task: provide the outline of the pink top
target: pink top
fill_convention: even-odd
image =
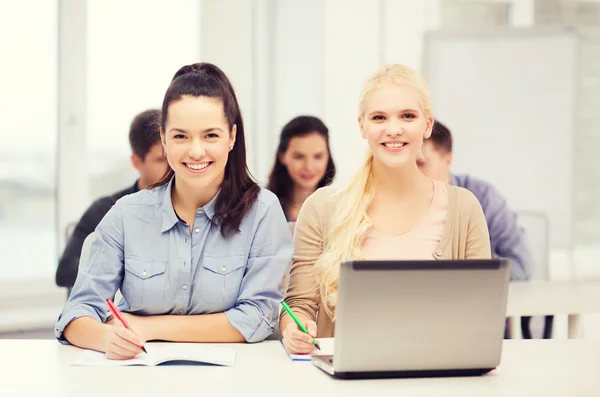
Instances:
[[[444,182],[434,181],[434,195],[429,209],[422,219],[412,229],[397,235],[385,235],[373,227],[369,229],[362,246],[362,255],[365,260],[405,260],[409,259],[426,260],[436,259],[433,255],[444,233],[448,206],[448,187]]]

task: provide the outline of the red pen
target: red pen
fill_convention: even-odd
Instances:
[[[110,299],[107,299],[107,304],[109,308],[109,309],[112,313],[122,324],[126,329],[131,330],[132,330],[128,323],[125,320],[122,316],[121,313]],[[146,354],[147,353],[146,349],[142,346],[141,345],[142,352],[143,350]]]

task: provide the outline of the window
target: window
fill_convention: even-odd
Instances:
[[[201,0],[179,0],[175,2],[166,0],[105,0],[101,1],[88,1],[87,12],[88,41],[87,46],[88,60],[87,87],[88,93],[87,142],[90,161],[91,183],[90,197],[95,198],[131,186],[137,174],[131,165],[128,138],[129,125],[136,114],[150,108],[160,108],[164,94],[176,70],[185,64],[200,62],[200,24]]]
[[[0,50],[3,60],[2,64],[0,106],[2,110],[2,144],[0,148],[0,261],[2,268],[0,279],[5,280],[24,278],[54,276],[57,261],[56,193],[57,113],[57,77],[58,1],[37,1],[34,6],[37,12],[31,12],[32,2],[0,2],[0,38]]]

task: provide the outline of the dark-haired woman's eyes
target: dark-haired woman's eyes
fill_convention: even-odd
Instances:
[[[173,139],[182,139],[186,137],[182,134],[177,134],[173,136]]]
[[[209,133],[208,135],[207,133],[207,138],[217,138],[220,136],[217,134],[213,133]]]

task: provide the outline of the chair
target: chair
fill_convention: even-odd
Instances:
[[[531,280],[549,280],[550,276],[549,271],[549,222],[548,217],[544,213],[532,211],[517,211],[518,223],[525,232],[525,235],[530,248],[533,262],[529,265]],[[544,323],[542,335],[543,339],[551,339],[554,317],[550,315],[544,317]],[[524,339],[532,339],[531,321],[532,317],[521,317],[521,327]]]
[[[65,235],[65,241],[69,240],[69,239],[73,233],[77,224],[77,222],[71,222],[65,226],[64,237]]]
[[[288,224],[290,231],[293,237],[294,234],[296,222],[295,221],[291,221],[289,222],[288,223]]]
[[[78,268],[80,269],[87,264],[88,259],[89,255],[90,247],[94,238],[94,232],[90,233],[85,239],[83,243],[81,252],[79,262]],[[73,287],[69,287],[67,291],[67,299],[70,295]]]
[[[79,268],[81,268],[86,265],[89,257],[89,254],[90,248],[94,238],[95,232],[92,232],[86,237],[82,246],[81,254],[80,255]]]

